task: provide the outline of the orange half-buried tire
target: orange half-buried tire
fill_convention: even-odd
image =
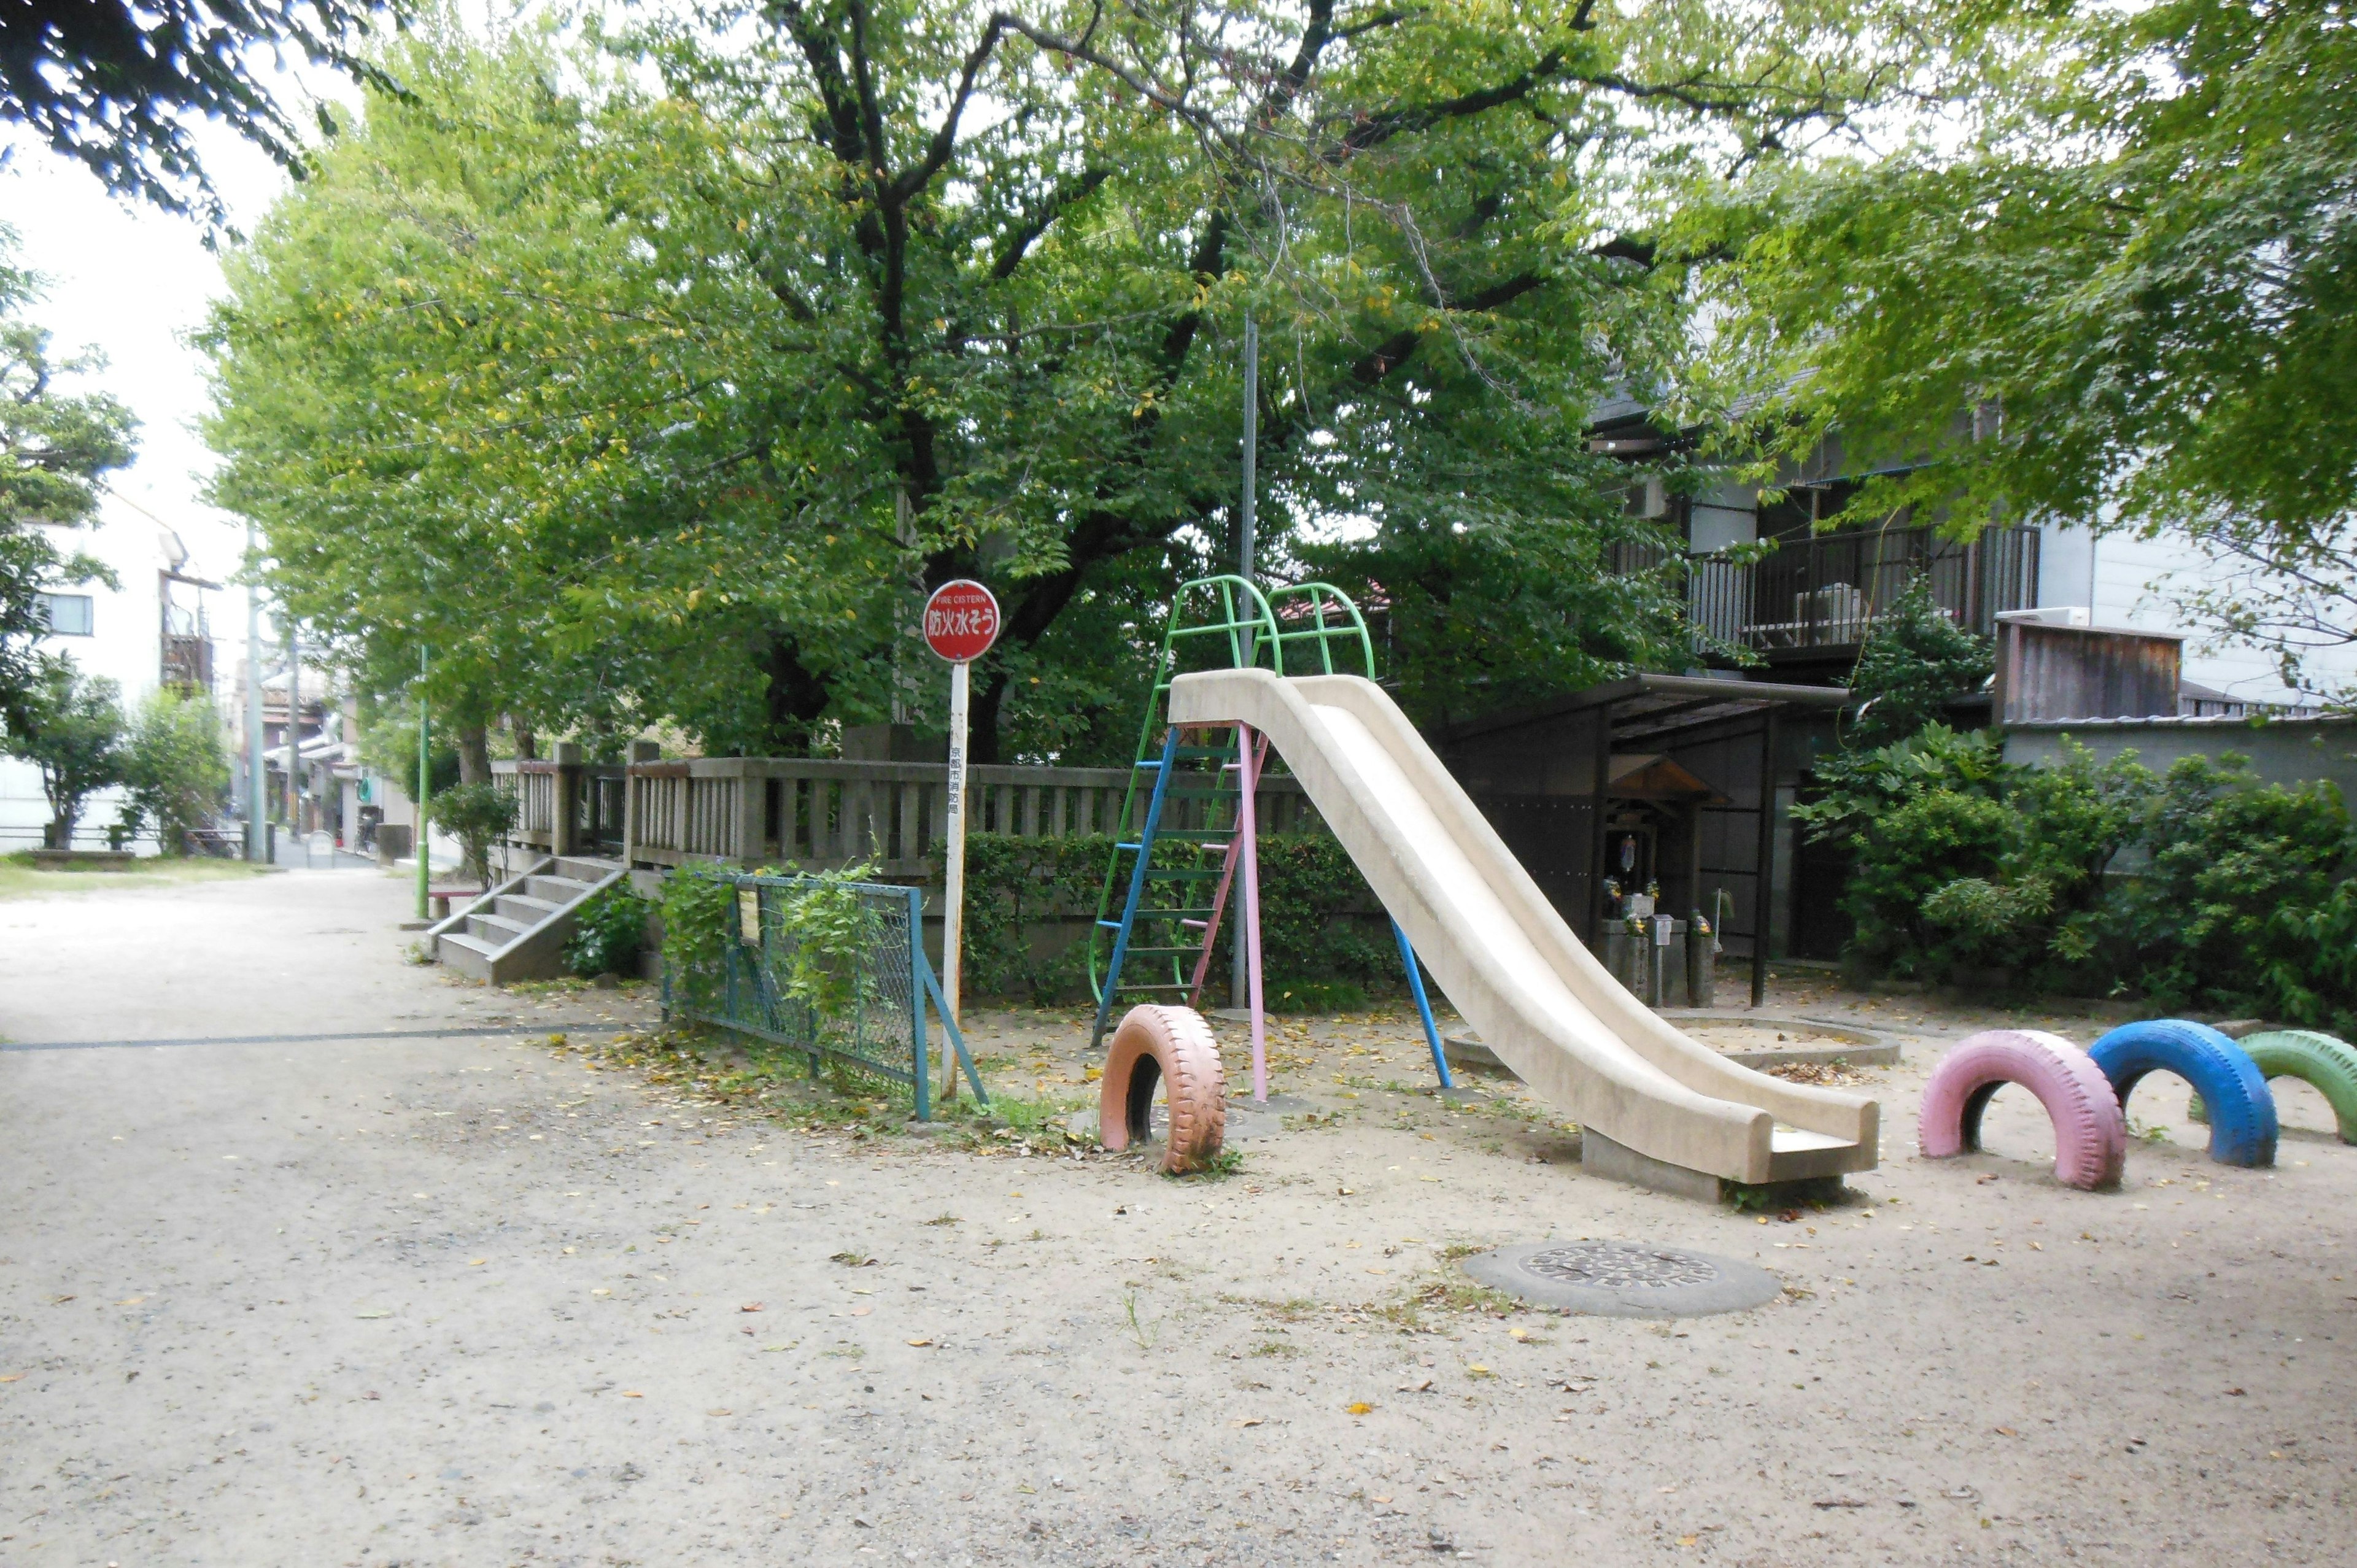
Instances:
[[[1131,1009],[1114,1031],[1104,1065],[1100,1097],[1100,1135],[1104,1147],[1117,1152],[1151,1136],[1151,1109],[1157,1083],[1167,1082],[1168,1136],[1162,1169],[1176,1175],[1206,1167],[1221,1154],[1224,1134],[1224,1079],[1218,1047],[1204,1019],[1191,1008],[1146,1004]]]

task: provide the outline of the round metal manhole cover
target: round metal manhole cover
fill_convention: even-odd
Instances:
[[[1720,1277],[1718,1263],[1700,1254],[1622,1242],[1597,1241],[1554,1247],[1522,1259],[1518,1266],[1523,1272],[1541,1279],[1598,1289],[1659,1289],[1706,1284]]]
[[[1463,1266],[1476,1281],[1535,1304],[1594,1315],[1672,1318],[1744,1310],[1774,1299],[1783,1288],[1773,1275],[1753,1264],[1683,1249],[1613,1240],[1588,1240],[1505,1247],[1467,1258]]]

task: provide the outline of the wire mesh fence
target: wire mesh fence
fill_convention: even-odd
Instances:
[[[814,1078],[829,1058],[872,1076],[909,1087],[919,1120],[931,1120],[935,1076],[929,1057],[930,1018],[937,1015],[979,1099],[985,1097],[953,1020],[949,1018],[922,942],[922,889],[834,878],[741,874],[699,868],[692,874],[726,899],[714,907],[717,928],[689,961],[664,966],[663,1004],[667,1017],[708,1023],[806,1055]]]

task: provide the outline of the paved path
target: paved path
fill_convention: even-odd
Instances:
[[[1777,1224],[1587,1180],[1502,1099],[1457,1110],[1330,1079],[1412,1069],[1417,1046],[1397,1025],[1365,1026],[1348,1062],[1296,1034],[1289,1084],[1346,1119],[1252,1144],[1242,1179],[1172,1184],[1119,1162],[967,1155],[897,1139],[877,1146],[767,1125],[544,1042],[628,1012],[601,993],[552,1003],[467,988],[401,961],[404,888],[370,874],[305,875],[0,904],[0,1032],[17,1043],[504,1026],[528,1034],[0,1051],[0,1564],[1141,1563],[2341,1563],[2352,1518],[2350,1216],[2357,1211],[2357,1149],[2296,1141],[2277,1173],[2222,1171],[2178,1148],[2138,1148],[2123,1195],[2064,1193],[2018,1158],[1928,1165],[1907,1157],[1918,1066],[1890,1074],[1889,1165],[1858,1185],[1874,1202]],[[1493,1313],[1448,1292],[1439,1250],[1555,1235],[1672,1240],[1768,1262],[1793,1294],[1757,1312],[1674,1325]],[[2036,1124],[1999,1102],[1992,1140],[2034,1155]]]

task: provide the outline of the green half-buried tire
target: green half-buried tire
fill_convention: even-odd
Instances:
[[[2282,1030],[2254,1035],[2237,1041],[2267,1080],[2289,1076],[2309,1083],[2324,1096],[2334,1113],[2341,1141],[2357,1144],[2357,1047],[2319,1031]],[[2207,1111],[2196,1095],[2189,1108],[2190,1120],[2206,1123]]]

